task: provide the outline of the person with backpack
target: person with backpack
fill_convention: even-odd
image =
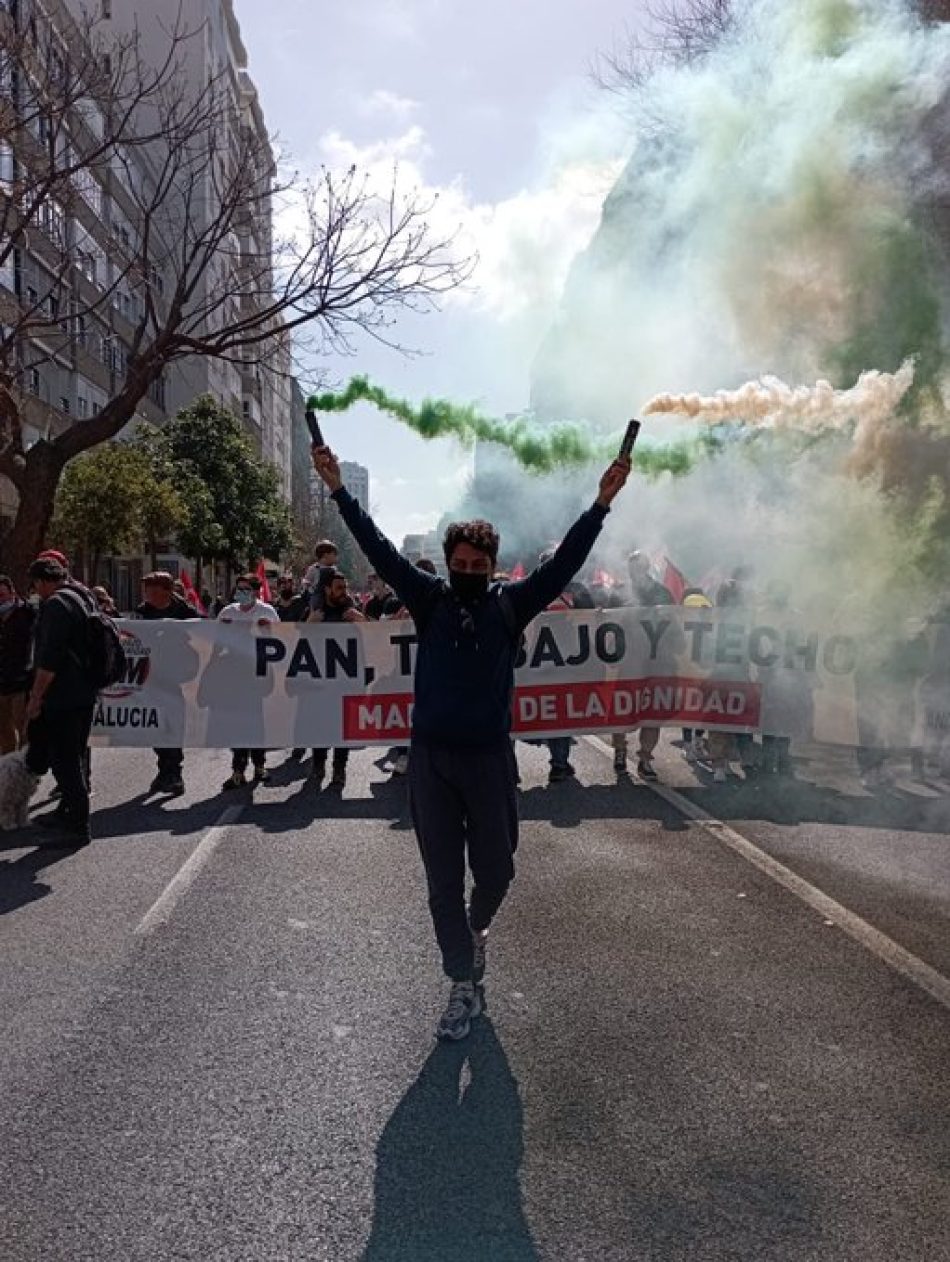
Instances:
[[[53,559],[38,559],[30,566],[29,575],[40,601],[34,640],[34,677],[26,708],[28,749],[25,763],[32,774],[40,776],[51,770],[62,795],[57,809],[37,822],[57,830],[46,846],[77,849],[90,843],[90,801],[84,761],[98,690],[91,653],[90,619],[96,615],[95,604],[84,590],[70,584],[66,568]]]
[[[443,543],[449,582],[420,569],[398,552],[343,485],[338,459],[328,447],[312,448],[313,463],[354,538],[380,577],[392,587],[414,620],[418,637],[409,771],[410,807],[426,873],[430,909],[444,969],[451,983],[449,999],[435,1032],[440,1040],[464,1039],[481,1010],[488,930],[514,875],[513,857],[518,841],[516,770],[510,740],[515,661],[524,627],[565,589],[591,551],[612,502],[627,480],[631,461],[618,458],[602,476],[596,502],[576,520],[551,558],[522,580],[492,585],[500,539],[492,524],[481,520],[450,524]],[[475,884],[467,909],[465,901],[465,851]]]

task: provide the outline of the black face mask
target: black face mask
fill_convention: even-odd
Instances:
[[[449,581],[451,590],[462,604],[473,603],[485,597],[489,588],[490,576],[484,573],[472,573],[449,570]]]

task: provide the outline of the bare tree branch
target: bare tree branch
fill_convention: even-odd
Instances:
[[[359,172],[322,170],[309,185],[276,164],[270,139],[226,73],[197,84],[185,72],[191,41],[202,37],[176,20],[158,65],[147,63],[137,32],[117,38],[93,17],[72,20],[61,0],[45,0],[45,5],[0,10],[0,341],[0,469],[20,490],[21,511],[5,551],[34,546],[50,512],[24,509],[26,497],[49,496],[66,460],[116,435],[137,412],[154,408],[149,398],[170,368],[193,357],[220,359],[248,371],[286,375],[291,334],[297,345],[351,351],[359,334],[386,341],[401,310],[430,310],[472,270],[453,236],[433,231],[433,200],[400,188],[398,171],[382,195]],[[37,398],[38,383],[61,372],[98,382],[105,402],[96,416],[77,418],[51,388]],[[272,230],[275,206],[290,226],[278,235]]]
[[[661,65],[679,65],[694,62],[707,55],[731,28],[733,0],[649,0],[645,7],[645,22],[643,32],[629,31],[625,40],[610,52],[601,55],[593,70],[595,80],[605,89],[624,93],[642,88]]]

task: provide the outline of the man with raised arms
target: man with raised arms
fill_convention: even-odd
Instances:
[[[631,461],[619,458],[602,475],[596,500],[576,521],[553,554],[524,579],[492,585],[500,538],[491,524],[480,520],[450,524],[443,543],[449,583],[404,559],[343,485],[337,456],[327,447],[313,447],[313,462],[352,534],[379,576],[392,587],[414,620],[418,637],[409,782],[411,811],[426,872],[430,909],[445,972],[451,982],[450,998],[436,1030],[439,1039],[458,1040],[469,1034],[471,1020],[480,1013],[488,930],[514,875],[513,857],[518,841],[516,774],[509,733],[516,657],[523,628],[565,589],[592,550],[612,501],[627,481]],[[465,902],[465,845],[474,883],[469,904]]]

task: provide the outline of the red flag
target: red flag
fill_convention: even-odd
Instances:
[[[664,557],[664,568],[662,582],[672,596],[675,603],[682,604],[685,592],[689,586],[685,577],[671,561],[668,557]]]
[[[517,581],[526,578],[526,571],[524,566],[519,560],[510,572],[510,581]]]
[[[203,616],[207,616],[207,611],[202,602],[198,593],[194,587],[187,571],[183,570],[180,573],[180,579],[184,592],[186,601]]]
[[[267,576],[263,559],[261,559],[257,567],[256,574],[261,583],[260,594],[260,599],[268,603],[271,601],[271,592]]]

